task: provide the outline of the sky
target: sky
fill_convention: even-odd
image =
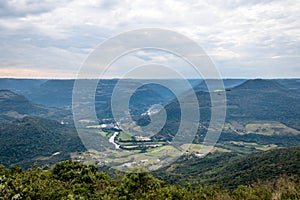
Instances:
[[[226,1],[222,0],[187,0],[183,1],[167,0],[148,1],[80,0],[0,0],[0,77],[29,78],[76,78],[80,69],[88,57],[100,44],[117,35],[128,31],[150,27],[170,30],[186,36],[200,45],[213,62],[221,77],[226,78],[300,78],[300,0],[230,0]],[[156,51],[138,50],[118,60],[112,67],[113,71],[126,72],[128,66],[137,66],[142,64],[157,63],[161,65],[173,67],[185,71],[185,77],[194,77],[190,66],[183,62],[178,57],[166,52]],[[120,73],[107,74],[107,78],[114,78],[120,76]]]

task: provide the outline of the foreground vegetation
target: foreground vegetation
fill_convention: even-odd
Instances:
[[[34,166],[27,171],[23,171],[20,167],[11,167],[7,169],[1,165],[0,170],[0,199],[300,199],[300,191],[299,178],[283,176],[279,178],[275,181],[261,182],[251,185],[245,186],[239,186],[232,190],[225,189],[218,185],[198,185],[194,187],[187,183],[185,186],[174,185],[168,184],[155,178],[150,173],[129,173],[111,178],[106,174],[98,171],[95,166],[80,164],[74,161],[65,161],[56,164],[53,169],[39,168]]]

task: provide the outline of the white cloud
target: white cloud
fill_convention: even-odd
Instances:
[[[0,2],[0,34],[1,52],[6,52],[0,55],[0,68],[16,67],[21,69],[25,68],[29,70],[41,70],[50,71],[59,68],[72,76],[77,72],[78,68],[90,51],[106,39],[124,31],[140,28],[151,27],[167,28],[184,34],[194,40],[204,48],[212,58],[222,74],[227,77],[254,76],[268,76],[265,71],[272,70],[275,77],[283,76],[281,72],[285,71],[284,76],[291,77],[299,77],[300,73],[297,56],[300,55],[300,1],[289,0],[285,1],[257,1],[236,0],[226,1],[219,0],[193,1],[116,1],[94,0],[53,1],[49,0],[40,1],[36,0],[9,0]],[[150,60],[166,59],[171,64],[175,64],[172,59],[161,55],[147,55]]]

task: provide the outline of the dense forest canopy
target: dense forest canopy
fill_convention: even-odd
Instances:
[[[0,198],[3,199],[179,199],[250,199],[300,199],[300,189],[299,180],[294,177],[283,176],[274,181],[264,182],[257,182],[251,185],[241,185],[231,190],[224,188],[219,185],[199,185],[193,186],[187,182],[185,186],[171,185],[166,183],[153,177],[151,174],[143,172],[139,173],[128,173],[111,178],[107,174],[98,171],[95,166],[79,164],[78,162],[68,160],[56,164],[53,169],[39,168],[34,166],[27,171],[24,171],[19,167],[14,166],[7,169],[0,165]]]

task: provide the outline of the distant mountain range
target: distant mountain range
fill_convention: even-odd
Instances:
[[[72,104],[72,93],[74,84],[74,80],[57,80],[35,79],[0,79],[0,89],[4,90],[8,90],[24,96],[29,100],[38,104],[41,104],[52,107],[70,108]],[[165,105],[169,103],[175,96],[171,91],[157,84],[150,84],[138,89],[132,99],[132,107],[133,111],[140,110],[137,114],[150,108],[152,104],[158,103]],[[98,87],[96,94],[96,107],[100,109],[99,115],[109,115],[111,114],[109,110],[103,112],[110,104],[110,98],[114,88],[118,81],[118,79],[113,79],[109,80],[99,80]],[[285,89],[296,95],[300,95],[300,79],[277,79],[275,80],[264,80],[273,84],[272,88],[276,85]],[[243,88],[246,81],[252,81],[253,80],[239,79],[225,79],[223,80],[225,88],[234,88],[239,86]],[[208,90],[205,81],[192,79],[188,80],[196,92],[207,92]],[[266,92],[269,86],[260,84],[254,79],[255,83],[251,86],[251,82],[248,82],[247,85],[255,90],[259,89],[261,86]],[[139,81],[127,79],[129,80],[125,81],[129,84]],[[174,82],[179,89],[181,86],[180,82]],[[209,80],[212,85],[214,80]],[[145,99],[141,99],[142,96]]]

